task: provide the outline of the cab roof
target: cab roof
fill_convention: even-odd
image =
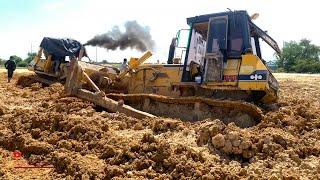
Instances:
[[[240,11],[231,11],[216,13],[208,14],[197,16],[187,18],[187,24],[190,25],[197,23],[208,22],[210,18],[215,17],[221,16],[238,15],[246,15],[248,18],[249,16],[247,12],[248,11],[242,10],[238,10]]]

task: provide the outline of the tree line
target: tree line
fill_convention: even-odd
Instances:
[[[13,54],[13,58],[16,63],[17,67],[27,67],[29,63],[33,60],[36,55],[36,53],[28,53],[28,54],[27,58],[23,59],[21,57],[14,55]],[[4,66],[4,63],[8,60],[2,59],[0,58],[0,66]]]
[[[306,39],[303,39],[298,42],[294,41],[292,41],[284,43],[284,47],[282,48],[282,52],[280,56],[277,56],[276,65],[277,67],[277,71],[284,72],[308,73],[320,73],[320,62],[319,58],[320,52],[320,47],[316,45],[311,43],[311,41]]]

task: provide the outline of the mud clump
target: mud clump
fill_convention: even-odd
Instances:
[[[157,119],[153,124],[152,129],[155,133],[161,133],[169,131],[178,131],[183,129],[181,121],[175,120],[171,120],[169,119],[165,120],[161,119]]]
[[[47,154],[51,152],[52,150],[53,152],[53,146],[49,144],[44,142],[39,142],[35,141],[30,143],[24,146],[26,147],[23,148],[25,152],[32,154],[39,155],[43,154]]]
[[[35,75],[22,75],[21,77],[20,75],[16,83],[16,84],[22,87],[30,87],[34,84],[37,83],[38,85],[38,83],[35,78],[37,76]]]
[[[0,116],[4,115],[5,113],[6,115],[6,112],[8,109],[4,104],[0,103]]]
[[[196,129],[198,133],[197,144],[200,146],[208,143],[208,142],[211,138],[219,133],[224,130],[225,126],[225,124],[221,121],[217,119],[216,119],[212,121],[210,120],[208,120],[203,123],[201,123],[199,127]]]
[[[42,88],[42,87],[41,83],[35,83],[31,84],[31,89],[32,91],[36,91]]]
[[[212,143],[214,147],[218,149],[224,153],[229,154],[238,155],[248,159],[249,158],[253,157],[255,152],[253,145],[252,147],[252,142],[250,138],[251,137],[246,137],[242,134],[236,131],[232,131],[226,130],[224,135],[220,133],[212,137],[211,142]]]

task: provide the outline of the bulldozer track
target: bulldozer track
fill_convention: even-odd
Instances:
[[[208,105],[212,107],[216,107],[224,109],[225,108],[233,110],[237,110],[246,113],[252,117],[256,122],[260,122],[262,118],[263,114],[261,109],[255,105],[248,102],[239,101],[225,100],[220,100],[208,98],[200,97],[180,97],[176,98],[153,94],[117,94],[111,93],[106,95],[108,97],[115,100],[123,100],[126,102],[142,102],[146,99],[148,99],[159,102],[167,104],[184,105],[193,105],[197,103],[204,104]]]
[[[106,97],[115,100],[114,105],[118,101],[123,100],[125,105],[129,105],[129,110],[123,112],[130,112],[134,114],[139,114],[133,112],[140,112],[142,118],[145,117],[143,113],[149,113],[152,115],[176,118],[179,118],[183,120],[194,120],[192,116],[196,115],[196,111],[201,112],[201,118],[197,118],[197,120],[213,117],[218,113],[214,110],[218,108],[222,110],[237,111],[244,113],[250,116],[255,123],[256,124],[260,122],[263,116],[263,113],[261,109],[255,105],[251,103],[243,101],[229,100],[223,100],[196,96],[182,97],[172,97],[154,94],[126,94],[110,93],[105,95]],[[30,80],[33,82],[39,82],[48,85],[58,82],[60,82],[56,80],[54,81],[43,78],[36,75],[31,75],[33,76],[28,76],[28,80]],[[102,97],[95,99],[95,95],[89,98],[83,98],[89,95],[76,95],[80,98],[97,103]],[[150,108],[145,108],[144,104],[146,100],[150,100],[154,106]],[[229,114],[223,114],[223,118],[228,118]],[[202,108],[204,104],[206,108]],[[197,106],[199,106],[197,111],[196,108]],[[169,109],[171,113],[167,112]],[[140,115],[136,116],[140,118]],[[235,119],[232,116],[231,119]]]

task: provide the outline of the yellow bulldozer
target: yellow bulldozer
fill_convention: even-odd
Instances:
[[[183,63],[175,54],[180,36],[174,37],[170,46],[167,64],[146,64],[145,61],[153,55],[149,50],[139,58],[131,58],[127,69],[121,72],[116,68],[90,64],[81,61],[86,54],[85,47],[78,42],[70,39],[66,41],[48,38],[41,43],[39,52],[34,61],[29,65],[29,69],[36,72],[46,83],[51,76],[57,79],[65,79],[65,90],[69,95],[73,95],[96,104],[111,112],[121,112],[137,118],[153,117],[158,116],[176,118],[191,121],[217,117],[227,123],[234,122],[239,126],[244,127],[252,126],[261,120],[263,113],[257,104],[268,104],[277,102],[279,85],[262,58],[259,39],[262,39],[279,54],[280,50],[276,42],[267,34],[252,22],[252,18],[244,11],[231,11],[204,15],[187,18],[187,22],[190,27],[187,45]],[[69,56],[69,61],[64,61],[65,56]],[[41,60],[42,53],[48,54]],[[55,48],[60,46],[64,48]]]

